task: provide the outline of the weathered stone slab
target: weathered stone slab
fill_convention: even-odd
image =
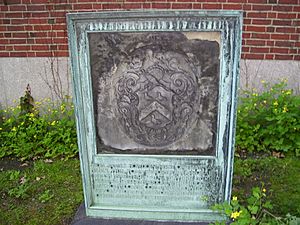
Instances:
[[[179,32],[160,32],[114,33],[89,33],[89,40],[95,116],[97,127],[98,152],[156,154],[197,154],[204,153],[209,156],[214,154],[217,125],[219,74],[219,45],[217,41],[201,40],[201,35],[190,35]]]
[[[87,217],[122,218],[155,221],[186,221],[208,221],[224,219],[224,216],[212,211],[210,206],[230,199],[231,188],[237,83],[238,79],[241,38],[241,13],[230,11],[160,11],[156,12],[115,12],[72,14],[68,15],[68,26],[70,43],[78,135]]]

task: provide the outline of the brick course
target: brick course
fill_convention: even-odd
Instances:
[[[0,57],[64,57],[68,56],[68,50],[65,14],[69,12],[89,11],[112,10],[153,9],[179,9],[240,10],[244,11],[243,43],[242,54],[242,58],[246,59],[291,60],[300,60],[299,54],[300,50],[300,0],[206,0],[208,1],[199,0],[101,0],[0,0]]]

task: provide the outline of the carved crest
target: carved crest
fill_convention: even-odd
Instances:
[[[171,51],[161,51],[156,45],[139,48],[132,52],[118,67],[116,73],[119,78],[116,83],[116,110],[119,117],[119,122],[125,134],[136,142],[143,145],[150,146],[162,146],[170,144],[181,138],[186,132],[195,118],[197,102],[198,102],[197,81],[194,73],[195,69],[187,56],[179,52]]]

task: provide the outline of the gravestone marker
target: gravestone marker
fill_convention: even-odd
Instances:
[[[232,11],[192,11],[120,12],[112,12],[68,14],[68,27],[72,65],[74,93],[81,164],[83,178],[86,214],[93,217],[181,221],[213,221],[224,217],[209,209],[212,205],[230,200],[232,174],[236,97],[241,41],[241,13]]]

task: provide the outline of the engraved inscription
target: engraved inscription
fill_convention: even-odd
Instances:
[[[116,86],[117,109],[119,116],[119,120],[125,133],[135,141],[141,144],[149,146],[161,146],[170,144],[180,138],[195,120],[195,114],[198,100],[196,75],[192,73],[197,68],[191,68],[192,64],[187,57],[180,53],[169,51],[163,52],[155,46],[148,46],[136,50],[129,55],[119,67],[116,76],[120,76]]]
[[[109,206],[112,202],[120,207],[134,205],[138,204],[147,207],[158,205],[161,207],[184,208],[189,207],[193,205],[197,208],[206,208],[220,201],[220,197],[217,197],[221,187],[218,183],[221,176],[220,172],[216,166],[214,160],[202,160],[202,161],[190,159],[176,161],[171,163],[167,160],[162,161],[160,160],[149,162],[135,161],[131,160],[126,163],[114,162],[108,163],[104,162],[93,165],[94,202]],[[182,201],[179,206],[178,201]]]

